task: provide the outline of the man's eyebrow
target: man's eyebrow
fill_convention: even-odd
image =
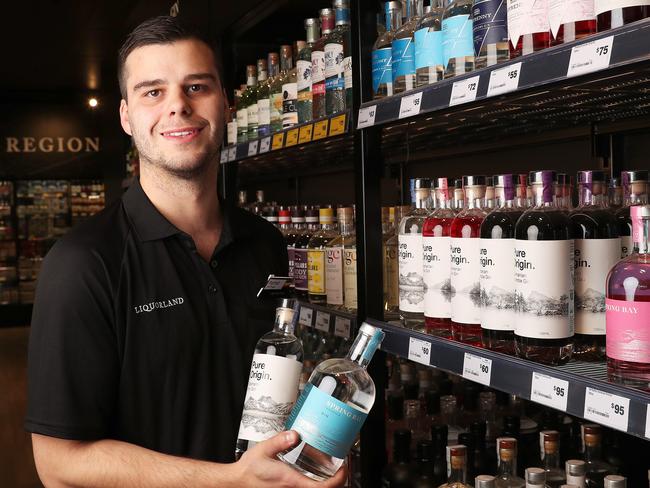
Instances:
[[[156,79],[154,80],[148,80],[138,83],[134,86],[133,91],[136,92],[144,88],[147,88],[166,84],[166,81],[162,79]]]
[[[197,73],[195,74],[191,74],[185,77],[185,81],[192,81],[209,80],[215,82],[217,82],[217,78],[214,74],[210,73]]]

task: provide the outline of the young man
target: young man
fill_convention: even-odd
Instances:
[[[345,475],[343,470],[326,483],[316,483],[275,459],[275,454],[297,443],[296,432],[280,434],[248,451],[238,462],[233,463],[235,443],[253,349],[258,337],[273,326],[273,304],[262,304],[254,297],[269,273],[287,273],[286,249],[280,234],[272,225],[242,210],[222,206],[217,198],[218,152],[222,138],[226,102],[212,48],[196,34],[184,29],[174,17],[159,17],[145,22],[132,32],[120,51],[119,78],[122,95],[120,110],[121,127],[134,139],[140,155],[141,174],[121,200],[62,238],[47,255],[39,280],[29,347],[29,403],[25,426],[32,434],[35,461],[41,479],[47,487],[283,487],[328,488],[342,485]]]

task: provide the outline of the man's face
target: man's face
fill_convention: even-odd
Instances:
[[[128,101],[122,100],[120,108],[120,118],[123,129],[133,138],[143,161],[181,178],[189,179],[201,174],[212,164],[216,164],[216,156],[222,141],[225,109],[225,99],[218,77],[213,55],[209,47],[199,40],[189,39],[166,44],[144,46],[133,50],[126,59],[125,72]]]

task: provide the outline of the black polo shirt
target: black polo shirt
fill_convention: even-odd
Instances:
[[[120,200],[61,238],[47,255],[39,277],[31,328],[28,369],[29,397],[25,427],[30,432],[75,440],[117,439],[169,454],[222,462],[232,462],[252,354],[258,338],[273,327],[275,303],[259,301],[255,295],[270,273],[287,276],[287,251],[281,233],[269,223],[240,208],[223,208],[224,224],[220,241],[208,263],[200,257],[190,236],[177,229],[159,213],[136,181]]]

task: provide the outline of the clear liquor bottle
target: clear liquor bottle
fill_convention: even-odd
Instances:
[[[290,212],[291,218],[291,227],[285,236],[285,240],[287,245],[289,271],[288,275],[295,281],[291,288],[295,291],[295,282],[297,277],[294,271],[295,263],[295,244],[306,229],[304,210],[298,207],[293,207]]]
[[[424,328],[424,292],[423,269],[422,234],[423,225],[430,212],[431,202],[430,191],[431,183],[429,179],[423,178],[417,178],[414,182],[415,209],[402,219],[399,226],[398,250],[399,282],[399,305],[400,317],[405,327],[417,329]]]
[[[325,58],[325,101],[326,115],[337,113],[352,107],[352,61],[350,41],[350,23],[349,0],[334,0],[333,4],[335,9],[336,21],[336,27],[328,36],[324,48]]]
[[[291,214],[290,210],[282,207],[279,211],[278,216],[279,229],[286,241],[286,236],[290,233],[292,229],[291,222]]]
[[[578,175],[579,193],[579,205],[570,215],[575,257],[574,261],[575,285],[575,321],[574,358],[586,361],[605,361],[605,313],[606,279],[610,269],[619,261],[621,245],[615,218],[606,207],[606,185],[604,171],[580,171]]]
[[[319,213],[320,229],[313,235],[309,241],[307,254],[308,256],[308,268],[307,268],[309,300],[312,303],[325,305],[327,303],[326,282],[326,249],[327,245],[336,235],[336,227],[334,223],[334,216],[332,208],[320,208]]]
[[[489,211],[495,207],[495,197],[494,178],[491,176],[486,176],[486,181],[485,207]]]
[[[459,425],[458,418],[458,404],[456,396],[452,395],[444,395],[440,397],[441,423],[447,426],[447,444],[452,445],[458,442],[459,435],[466,431]]]
[[[472,10],[475,62],[476,69],[494,65],[508,60],[510,56],[509,47],[507,23],[507,7],[506,0],[474,0]]]
[[[308,209],[305,213],[306,230],[297,238],[294,247],[294,283],[296,296],[301,299],[308,299],[308,249],[309,243],[312,237],[320,228],[319,219],[319,214],[318,210],[312,209]]]
[[[435,488],[440,484],[436,482],[434,467],[434,449],[432,441],[428,440],[421,440],[416,447],[416,470],[417,474],[415,476],[411,476],[412,481],[411,488]]]
[[[258,75],[257,96],[257,108],[258,114],[257,137],[264,137],[270,135],[270,119],[269,78],[269,69],[267,60],[263,59],[259,59],[257,62]]]
[[[565,173],[557,173],[557,184],[555,185],[556,201],[558,206],[568,212],[570,212],[573,208],[572,194],[573,178]]]
[[[320,35],[319,19],[315,18],[309,18],[304,21],[306,32],[306,46],[298,52],[297,65],[297,79],[298,99],[297,103],[298,113],[298,122],[303,123],[312,120],[312,103],[313,98],[312,93],[312,49]]]
[[[517,467],[517,439],[510,437],[502,437],[497,439],[498,466],[496,478],[496,488],[525,488],[525,480],[517,476],[516,465]]]
[[[334,28],[335,18],[335,14],[333,9],[326,8],[319,10],[321,31],[321,37],[317,40],[312,48],[311,58],[312,62],[312,118],[317,119],[327,116],[326,105],[325,57],[325,45],[330,35]]]
[[[339,223],[343,217],[348,227],[348,235],[343,244],[343,275],[344,297],[344,309],[349,312],[355,313],[358,307],[357,300],[357,260],[356,239],[354,223],[354,208],[345,208],[343,213],[339,218]]]
[[[238,135],[237,130],[237,108],[240,103],[241,94],[241,90],[235,88],[234,93],[233,104],[230,109],[229,121],[227,124],[227,144],[230,145],[236,144]]]
[[[604,484],[604,478],[608,475],[613,474],[617,474],[615,468],[603,460],[602,451],[602,426],[595,424],[583,425],[583,442],[584,446],[585,476],[586,486],[590,488],[603,488]]]
[[[284,44],[281,48],[281,69],[284,74],[281,81],[282,99],[282,128],[286,129],[298,124],[297,100],[298,96],[297,79],[297,71],[293,63],[293,54],[292,47]]]
[[[410,448],[412,436],[410,430],[406,429],[400,429],[393,432],[393,442],[392,461],[384,469],[382,473],[381,486],[396,487],[409,486],[412,476],[412,470]]]
[[[433,445],[433,462],[434,478],[436,483],[435,486],[438,486],[446,481],[447,475],[446,449],[448,437],[448,429],[446,424],[440,423],[431,425],[431,437]]]
[[[447,446],[448,472],[448,481],[440,486],[439,488],[471,488],[466,482],[467,476],[467,447],[463,445],[455,445],[453,446]]]
[[[354,240],[354,232],[353,207],[340,207],[337,211],[340,233],[333,238],[326,246],[326,283],[327,305],[336,308],[343,308],[345,301],[344,273],[345,253],[345,246]]]
[[[294,335],[295,319],[294,315],[295,307],[293,300],[283,300],[281,307],[277,309],[273,330],[263,335],[259,340],[254,351],[235,452],[237,459],[257,443],[263,441],[284,430],[284,425],[298,395],[298,386],[302,367],[303,349],[301,341]]]
[[[423,278],[426,287],[424,301],[424,308],[425,324],[427,333],[441,337],[451,339],[451,302],[452,298],[450,254],[451,224],[456,215],[452,207],[447,178],[435,178],[435,193],[437,202],[436,209],[425,221],[423,225]]]
[[[650,224],[650,205],[637,205],[630,208],[633,231],[634,250],[633,254],[622,260],[613,267],[607,278],[606,321],[607,325],[606,348],[609,380],[615,383],[650,391],[650,351],[648,338],[650,309]]]
[[[480,233],[481,225],[487,214],[484,208],[486,185],[486,176],[463,176],[463,184],[466,201],[466,208],[456,215],[451,225],[451,286],[452,290],[451,311],[451,326],[453,339],[471,345],[482,347],[480,295]]]
[[[608,206],[611,210],[615,211],[622,207],[623,203],[623,189],[621,185],[621,178],[611,178],[609,182],[608,191]]]
[[[416,77],[415,86],[419,87],[427,85],[443,79],[444,75],[443,45],[442,30],[442,18],[445,0],[432,0],[431,5],[425,8],[424,14],[418,22],[416,28],[414,35],[415,47],[415,61]]]
[[[394,220],[396,224],[393,228],[391,233],[386,240],[384,248],[384,268],[386,273],[387,289],[387,298],[386,311],[384,315],[384,320],[393,320],[398,319],[400,315],[399,310],[399,254],[398,250],[399,238],[399,225],[403,218],[411,212],[412,208],[408,205],[394,207],[395,211]]]
[[[574,320],[574,310],[573,241],[571,237],[570,222],[566,213],[555,205],[554,188],[558,180],[554,171],[533,171],[529,176],[535,198],[535,206],[525,212],[518,220],[515,230],[515,268],[517,321],[515,332],[515,349],[518,356],[545,364],[563,364],[571,358],[573,350]]]
[[[595,12],[597,16],[598,26],[598,32],[600,32],[619,27],[645,18],[650,17],[650,6],[648,2],[644,0],[627,1],[623,3],[611,0],[595,0]]]
[[[454,201],[453,208],[458,212],[464,209],[465,205],[465,199],[462,179],[455,179],[454,182]]]
[[[442,23],[443,41],[443,59],[445,67],[444,77],[449,78],[473,71],[475,67],[473,36],[472,13],[472,0],[452,0],[444,10]]]
[[[248,79],[247,84],[240,87],[241,95],[237,104],[237,143],[248,142],[248,114],[247,110],[248,100]],[[252,66],[247,66],[247,74],[250,67]]]
[[[310,478],[320,481],[328,479],[333,476],[343,463],[375,400],[375,385],[366,368],[384,337],[383,331],[363,322],[355,340],[346,357],[342,359],[330,359],[322,362],[316,367],[290,415],[286,425],[286,430],[296,430],[300,436],[301,441],[298,445],[279,454],[278,458]]]
[[[586,488],[586,465],[585,461],[573,459],[574,460],[567,460],[565,464],[565,471],[567,479],[567,485],[578,488]]]
[[[283,104],[283,93],[282,91],[283,79],[285,75],[280,66],[280,57],[278,53],[269,53],[269,70],[273,70],[275,74],[270,80],[269,98],[270,102],[270,132],[274,133],[282,130]]]
[[[540,444],[542,460],[542,467],[546,473],[546,485],[550,488],[557,488],[566,483],[566,476],[564,471],[560,466],[559,443],[560,435],[558,431],[550,430],[540,431]]]
[[[545,470],[541,468],[532,467],[526,469],[525,472],[526,488],[546,488],[546,474]]]
[[[392,44],[392,59],[391,64],[393,87],[393,92],[396,94],[415,88],[416,71],[415,64],[415,49],[414,34],[420,19],[423,13],[423,0],[406,0],[406,20],[402,26],[394,33]]]
[[[596,33],[597,29],[597,24],[594,5],[594,0],[548,0],[548,16],[551,32],[551,46],[574,41]]]
[[[619,228],[619,235],[621,238],[621,258],[625,258],[631,254],[633,249],[632,240],[632,223],[630,213],[630,207],[634,205],[644,205],[648,203],[648,191],[647,189],[649,172],[646,170],[636,170],[634,171],[623,171],[621,174],[624,198],[623,206],[616,211],[616,216]]]
[[[515,247],[515,226],[524,209],[516,205],[515,192],[518,179],[516,174],[494,175],[496,209],[489,213],[481,225],[480,273],[481,315],[482,343],[484,347],[514,356],[514,335],[516,315],[515,310],[515,277],[511,270]]]
[[[385,3],[385,13],[386,31],[379,36],[373,45],[372,62],[373,98],[378,99],[393,95],[392,66],[392,42],[394,34],[401,26],[401,5],[399,1],[389,1]]]
[[[257,79],[258,71],[257,66],[252,65],[247,67],[247,88],[245,96],[247,97],[247,138],[249,141],[258,138],[258,104],[257,100],[258,94],[258,77]]]
[[[548,0],[507,0],[507,18],[510,43],[510,59],[514,58],[544,49],[550,47],[550,29],[547,12],[548,6]]]

